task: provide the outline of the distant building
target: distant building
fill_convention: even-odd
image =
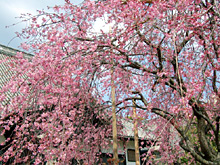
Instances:
[[[121,130],[119,130],[118,139],[118,152],[120,161],[120,165],[135,165],[135,154],[134,135],[134,129],[133,131],[134,126],[132,120],[129,120],[121,119]],[[139,148],[140,158],[140,163],[142,164],[146,164],[147,160],[145,161],[142,160],[146,155],[153,141],[154,137],[154,135],[152,133],[155,128],[156,130],[156,126],[155,126],[148,127],[148,130],[145,130],[139,127],[138,130],[139,142],[140,150]],[[104,163],[108,162],[109,157],[110,159],[109,153],[112,153],[113,149],[112,150],[112,146],[110,146],[109,149],[102,149],[102,158]],[[159,146],[153,146],[153,147],[155,151],[159,150]],[[158,155],[155,155],[155,157],[159,158],[159,152],[154,152]]]

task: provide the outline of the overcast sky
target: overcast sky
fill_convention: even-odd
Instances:
[[[65,0],[0,0],[0,9],[1,13],[0,20],[0,44],[15,48],[19,48],[18,47],[22,41],[22,40],[18,38],[13,38],[16,36],[15,33],[17,31],[21,31],[21,29],[25,27],[25,23],[20,23],[16,25],[12,26],[9,25],[11,25],[20,21],[21,20],[15,17],[19,17],[21,13],[30,13],[35,14],[36,10],[43,9],[47,10],[47,6],[51,6],[60,5],[64,4]],[[81,0],[70,0],[73,3],[78,4],[83,1]],[[9,28],[6,28],[6,26],[10,26]]]

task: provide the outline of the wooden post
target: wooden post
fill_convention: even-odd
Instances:
[[[136,112],[135,101],[134,99],[132,100],[133,106],[133,115],[134,129],[134,136],[135,150],[135,155],[136,165],[140,165],[140,160],[139,147],[138,132],[137,117]]]
[[[114,165],[118,165],[118,154],[117,139],[117,127],[116,112],[116,108],[115,93],[115,86],[113,76],[114,70],[112,66],[111,73],[111,89],[112,105],[112,121],[113,137],[113,159]]]

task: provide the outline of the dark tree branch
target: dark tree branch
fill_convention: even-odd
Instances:
[[[206,121],[210,126],[215,133],[216,131],[215,129],[214,126],[211,121],[208,117],[208,116],[203,107],[200,106],[192,100],[190,100],[189,103],[189,105],[191,105],[194,111],[195,116],[203,118],[205,121],[206,119]],[[193,102],[195,103],[192,103]]]
[[[195,115],[197,118],[197,124],[198,138],[199,140],[202,153],[205,155],[204,158],[209,161],[214,160],[217,154],[213,148],[211,146],[206,136],[206,123],[205,123],[206,121],[211,128],[212,128],[214,133],[216,132],[216,131],[213,125],[208,117],[207,113],[205,112],[205,108],[200,106],[199,104],[194,101],[192,99],[189,103],[192,107]]]
[[[217,96],[218,94],[218,90],[216,86],[216,78],[217,80],[216,70],[213,71],[213,75],[212,84],[213,90],[216,94]]]

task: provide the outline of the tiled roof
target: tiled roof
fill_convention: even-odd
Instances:
[[[29,58],[33,57],[33,55],[19,50],[6,46],[0,44],[0,54],[6,55],[7,56],[11,56],[11,57],[15,56],[17,52],[22,52],[23,53],[25,57]]]
[[[130,138],[133,138],[134,136],[134,125],[131,119],[130,121],[123,119],[121,119],[121,120],[123,127],[119,136]],[[154,134],[153,136],[152,131],[154,131],[156,129],[156,125],[154,126],[152,126],[152,125],[147,128],[149,129],[144,128],[144,129],[140,127],[138,129],[138,134],[140,139],[152,139],[154,138]]]
[[[9,64],[10,63],[15,59],[15,54],[16,56],[17,52],[21,52],[21,51],[5,46],[0,44],[0,89],[6,85],[10,80],[14,73],[12,71]],[[7,103],[13,95],[8,90],[5,94],[7,96],[5,100],[2,104],[7,104]],[[32,56],[34,55],[23,52],[22,52],[25,58],[29,58],[34,57]]]

